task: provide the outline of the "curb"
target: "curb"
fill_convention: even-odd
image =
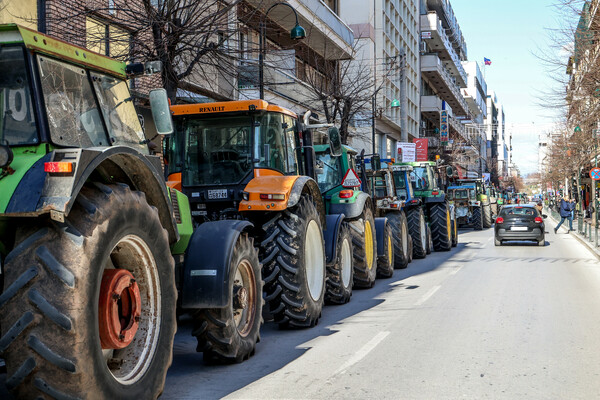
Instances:
[[[593,242],[589,242],[585,237],[576,231],[568,233],[576,239],[582,244],[587,247],[590,252],[600,261],[600,247],[596,248],[595,244]],[[548,214],[548,219],[554,220],[554,226],[558,225],[558,221],[550,214]],[[559,232],[564,227],[559,228]],[[553,226],[551,229],[554,230]],[[575,219],[573,222],[575,223]],[[565,222],[564,224],[569,222]]]

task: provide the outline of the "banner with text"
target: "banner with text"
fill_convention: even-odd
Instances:
[[[448,111],[446,110],[442,110],[440,114],[440,142],[441,140],[443,146],[446,146],[448,143],[449,130]]]
[[[426,138],[421,138],[417,139],[413,139],[413,143],[415,143],[416,147],[416,161],[427,161],[428,159],[428,139]]]
[[[397,145],[397,162],[416,162],[416,143],[398,142]]]

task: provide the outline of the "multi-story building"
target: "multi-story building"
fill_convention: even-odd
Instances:
[[[484,122],[488,115],[488,106],[486,100],[487,84],[477,62],[473,61],[464,61],[462,64],[467,74],[467,87],[462,89],[462,94],[467,103],[469,116],[462,119],[461,122],[465,125],[466,131],[465,139],[463,139],[464,145],[465,160],[470,161],[464,166],[469,171],[468,175],[474,176],[475,174],[479,176],[486,171],[486,151],[485,128]],[[461,141],[460,135],[457,140]]]
[[[503,105],[499,105],[498,110],[498,128],[497,151],[497,173],[499,178],[502,179],[506,178],[508,175],[508,171],[509,149],[510,147],[506,129],[506,118]]]
[[[417,0],[344,0],[340,12],[342,17],[352,28],[357,38],[357,63],[370,63],[372,67],[375,94],[373,103],[375,127],[363,127],[362,140],[358,134],[351,144],[358,148],[366,148],[369,153],[373,148],[385,158],[394,157],[397,142],[411,140],[419,135],[420,110],[419,106],[420,92],[419,61],[419,4]]]
[[[501,106],[498,100],[496,93],[492,90],[488,90],[487,97],[487,101],[488,113],[487,117],[484,121],[485,127],[485,154],[486,166],[486,171],[490,171],[490,173],[493,169],[495,174],[498,167],[498,139],[499,125],[501,118],[500,114],[501,110]]]
[[[455,15],[448,0],[421,0],[420,17],[421,34],[420,51],[421,91],[421,115],[420,136],[429,138],[430,149],[439,153],[443,150],[439,138],[442,114],[446,114],[450,141],[454,142],[452,152],[456,163],[467,171],[472,169],[477,160],[477,149],[468,133],[468,129],[461,121],[473,121],[477,116],[472,113],[467,101],[461,92],[461,88],[467,88],[468,77],[462,63],[467,60],[467,47]],[[474,110],[480,110],[482,104],[477,104],[477,92],[474,88],[472,95]]]

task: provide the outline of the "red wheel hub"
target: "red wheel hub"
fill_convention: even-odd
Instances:
[[[99,328],[101,345],[102,349],[121,349],[129,345],[132,341],[137,331],[141,312],[141,302],[140,291],[132,273],[124,269],[109,269],[104,271],[101,286],[99,300]]]

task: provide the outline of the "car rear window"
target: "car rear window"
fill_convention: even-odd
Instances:
[[[535,217],[539,216],[538,212],[535,208],[531,207],[512,207],[508,208],[505,208],[501,210],[500,216],[506,217],[507,216],[517,215],[521,216],[522,215]]]

